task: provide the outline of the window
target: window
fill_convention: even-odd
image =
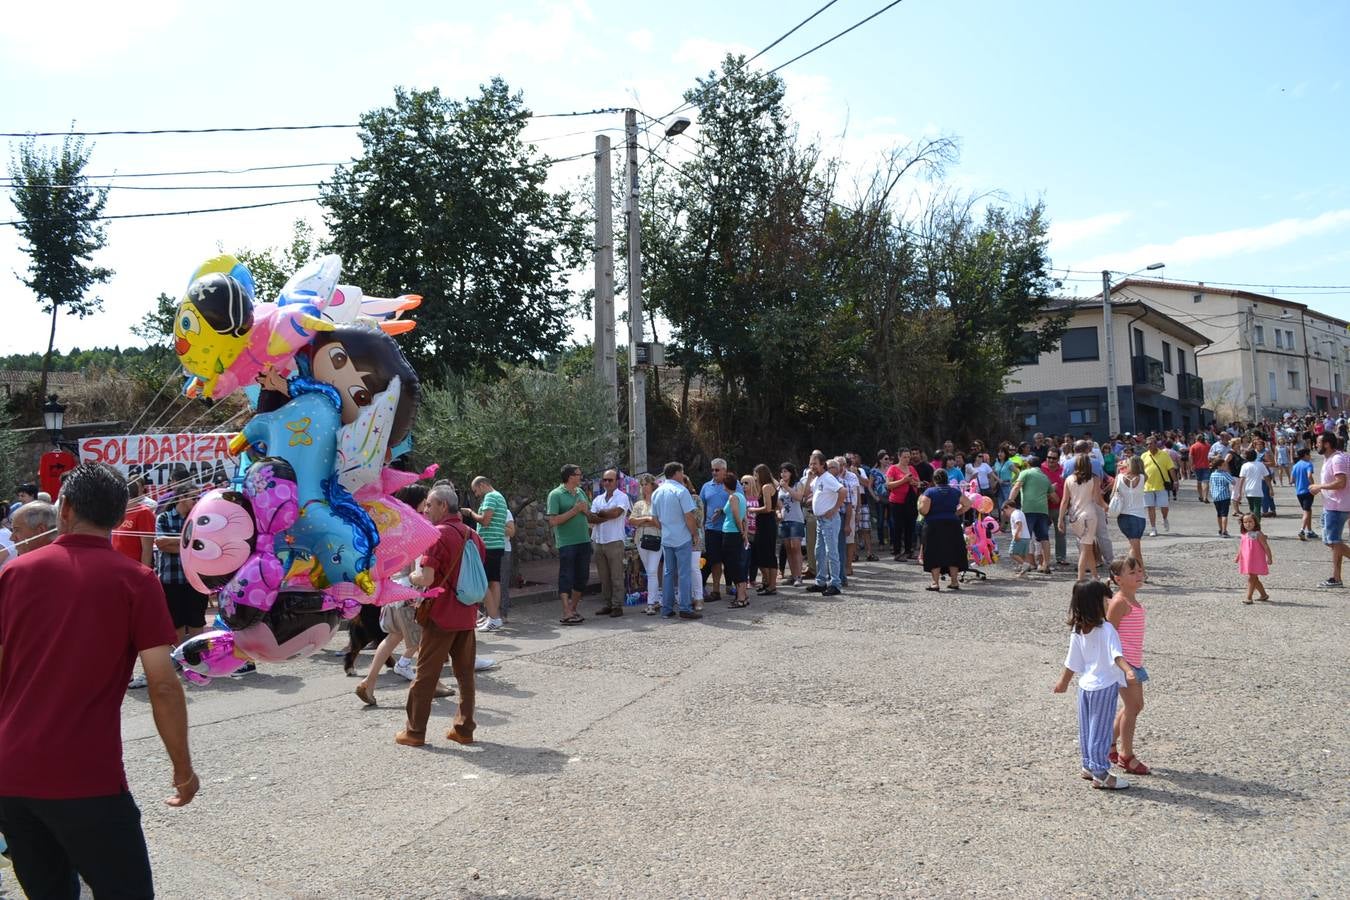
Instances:
[[[1339,394],[1341,393],[1341,377],[1340,373],[1335,373],[1333,377],[1333,386],[1334,393]]]
[[[1061,340],[1062,362],[1093,360],[1099,359],[1098,329],[1094,326],[1072,328],[1066,329]]]
[[[1287,330],[1285,333],[1285,347],[1290,350],[1295,350],[1296,348],[1294,337],[1294,332]]]
[[[1274,405],[1277,399],[1277,381],[1275,372],[1268,372],[1268,393],[1267,402]]]
[[[1288,370],[1287,372],[1289,389],[1293,390],[1297,390],[1300,388],[1299,377],[1299,373],[1294,370]]]
[[[1173,369],[1172,360],[1172,347],[1169,342],[1163,340],[1162,345],[1163,366],[1165,373],[1172,373]]]
[[[1258,346],[1264,346],[1265,341],[1264,338],[1264,326],[1256,325],[1254,329],[1253,343]]]
[[[1020,421],[1024,427],[1031,428],[1039,427],[1039,401],[1035,399],[1024,399],[1015,401],[1014,413],[1015,421]]]
[[[1068,420],[1070,425],[1081,425],[1094,424],[1099,421],[1099,400],[1095,397],[1069,397],[1068,402]]]
[[[1037,365],[1039,361],[1039,353],[1034,349],[1036,344],[1037,336],[1035,332],[1022,332],[1021,343],[1018,354],[1014,357],[1013,364],[1019,366]]]
[[[1188,373],[1185,351],[1179,348],[1178,347],[1177,352],[1178,369],[1180,373],[1184,374]]]
[[[1284,344],[1283,336],[1284,332],[1279,329],[1275,329],[1275,337],[1276,347],[1283,350]]]
[[[1133,328],[1134,348],[1134,356],[1145,356],[1145,350],[1144,336],[1142,330]]]

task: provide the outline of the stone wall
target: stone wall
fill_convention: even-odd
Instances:
[[[552,542],[552,532],[547,522],[544,503],[536,501],[516,515],[517,532],[512,545],[515,561],[522,562],[538,559],[556,557],[557,554]],[[511,497],[508,502],[513,509],[526,499],[522,497]]]

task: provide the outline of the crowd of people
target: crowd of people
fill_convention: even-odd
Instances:
[[[701,486],[676,461],[634,480],[611,468],[586,487],[580,465],[565,465],[544,506],[558,556],[559,624],[578,626],[593,559],[600,582],[599,616],[620,617],[631,604],[656,617],[698,620],[708,602],[739,608],[792,587],[833,598],[848,589],[855,562],[883,553],[928,573],[927,591],[960,590],[967,571],[992,561],[974,550],[1001,531],[1017,578],[1070,567],[1067,537],[1073,535],[1078,558],[1070,608],[1071,643],[1056,693],[1078,676],[1082,777],[1103,790],[1127,787],[1124,774],[1148,775],[1134,748],[1135,725],[1143,707],[1145,610],[1137,594],[1147,580],[1142,540],[1171,528],[1169,509],[1186,499],[1214,505],[1217,535],[1227,537],[1236,514],[1241,538],[1234,560],[1247,581],[1246,604],[1270,598],[1262,579],[1275,560],[1263,523],[1278,516],[1273,487],[1291,484],[1299,506],[1298,539],[1319,539],[1330,549],[1332,570],[1322,587],[1340,588],[1350,505],[1350,470],[1345,419],[1285,416],[1282,420],[1207,428],[1194,434],[1040,435],[1020,444],[880,450],[871,466],[857,453],[812,452],[805,463],[757,464],[740,474],[719,457]],[[171,806],[190,803],[200,785],[188,751],[186,705],[171,648],[206,627],[208,599],[188,585],[177,557],[199,488],[185,471],[156,499],[106,465],[84,464],[67,473],[57,505],[31,485],[22,485],[0,531],[0,820],[24,889],[41,896],[67,893],[78,872],[98,894],[112,885],[150,890],[149,865],[137,812],[122,775],[119,721],[123,686],[145,687],[173,768]],[[371,706],[379,667],[403,645],[393,671],[412,682],[397,744],[422,746],[435,697],[457,696],[446,740],[473,744],[477,636],[506,628],[515,520],[503,495],[485,473],[470,481],[471,505],[449,480],[411,485],[399,495],[437,527],[437,542],[398,577],[435,597],[379,609],[384,638],[355,693]],[[466,567],[484,583],[478,604],[457,601]],[[70,640],[85,649],[78,671],[52,658]],[[94,616],[78,605],[94,595],[116,614]],[[1112,543],[1112,518],[1130,550],[1117,556]],[[1310,517],[1317,495],[1322,503],[1320,536]],[[438,680],[448,663],[456,683],[452,689]],[[1319,475],[1309,459],[1314,449],[1323,459]],[[105,826],[94,832],[78,826],[93,819]]]

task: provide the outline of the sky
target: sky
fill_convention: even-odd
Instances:
[[[960,140],[961,158],[944,176],[951,188],[1017,203],[1043,201],[1051,221],[1051,262],[1069,294],[1098,291],[1102,268],[1127,273],[1161,261],[1166,279],[1244,285],[1350,319],[1350,68],[1343,41],[1350,32],[1350,4],[1333,0],[1272,5],[1241,0],[1094,4],[1056,0],[908,0],[782,71],[789,105],[803,135],[817,139],[856,173],[867,172],[889,148],[943,134]],[[394,86],[437,87],[451,97],[467,97],[494,74],[502,76],[538,114],[633,106],[659,118],[680,104],[682,93],[731,51],[754,53],[816,10],[824,0],[652,3],[553,0],[483,3],[237,2],[224,7],[166,0],[121,4],[75,1],[17,6],[0,19],[0,131],[122,130],[354,123],[362,112],[391,103]],[[324,166],[263,172],[114,179],[110,185],[194,187],[190,190],[112,190],[105,215],[186,210],[314,198],[318,188],[234,189],[239,186],[319,182],[360,150],[354,129],[226,135],[109,136],[94,138],[90,174],[126,174],[319,163]],[[96,259],[118,274],[100,290],[104,312],[58,322],[57,348],[138,344],[129,331],[162,292],[179,295],[196,264],[219,250],[285,244],[297,216],[321,227],[319,206],[301,203],[262,209],[107,222],[109,245]],[[28,265],[15,228],[0,226],[0,354],[43,351],[50,322],[14,274]],[[839,0],[759,60],[774,67],[881,8],[888,0]],[[622,128],[622,114],[532,120],[526,134],[554,158],[591,151],[596,130]],[[588,158],[553,168],[555,186],[576,188],[594,164]],[[690,142],[676,138],[661,155],[678,164]],[[0,191],[0,221],[15,219],[7,188]],[[575,336],[590,335],[590,321],[576,319]],[[932,188],[914,182],[910,197]]]

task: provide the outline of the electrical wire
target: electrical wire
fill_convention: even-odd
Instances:
[[[262,166],[228,169],[187,170],[143,173],[119,173],[103,175],[88,175],[83,177],[93,180],[104,180],[130,178],[142,178],[215,174],[233,175],[254,172],[305,168],[330,167],[346,164],[342,162],[327,162],[325,163],[308,163]],[[4,178],[5,181],[12,181],[12,178]]]
[[[81,221],[98,221],[193,215],[270,207],[303,203],[311,203],[318,202],[318,197],[307,198],[203,209],[127,214],[104,215],[85,218]],[[7,226],[18,226],[24,224],[25,220],[20,219],[0,222],[0,227]]]
[[[904,0],[891,0],[893,1],[867,17],[793,58],[768,71],[765,75],[771,75],[826,46],[883,14]]]
[[[254,190],[308,187],[322,187],[326,182],[226,185],[88,185],[54,184],[50,183],[42,184],[30,182],[27,186],[42,187],[49,190],[66,190],[83,189],[106,190],[163,191],[204,191],[227,190]],[[0,184],[0,188],[19,189],[19,184]]]
[[[361,128],[361,123],[336,123],[328,124],[283,125],[238,127],[177,128],[104,130],[98,131],[50,131],[0,132],[0,137],[13,138],[40,137],[69,137],[141,136],[232,133],[250,133],[350,129]],[[554,118],[577,117],[607,114],[625,111],[621,106],[589,110],[554,113],[527,113],[527,118]]]

